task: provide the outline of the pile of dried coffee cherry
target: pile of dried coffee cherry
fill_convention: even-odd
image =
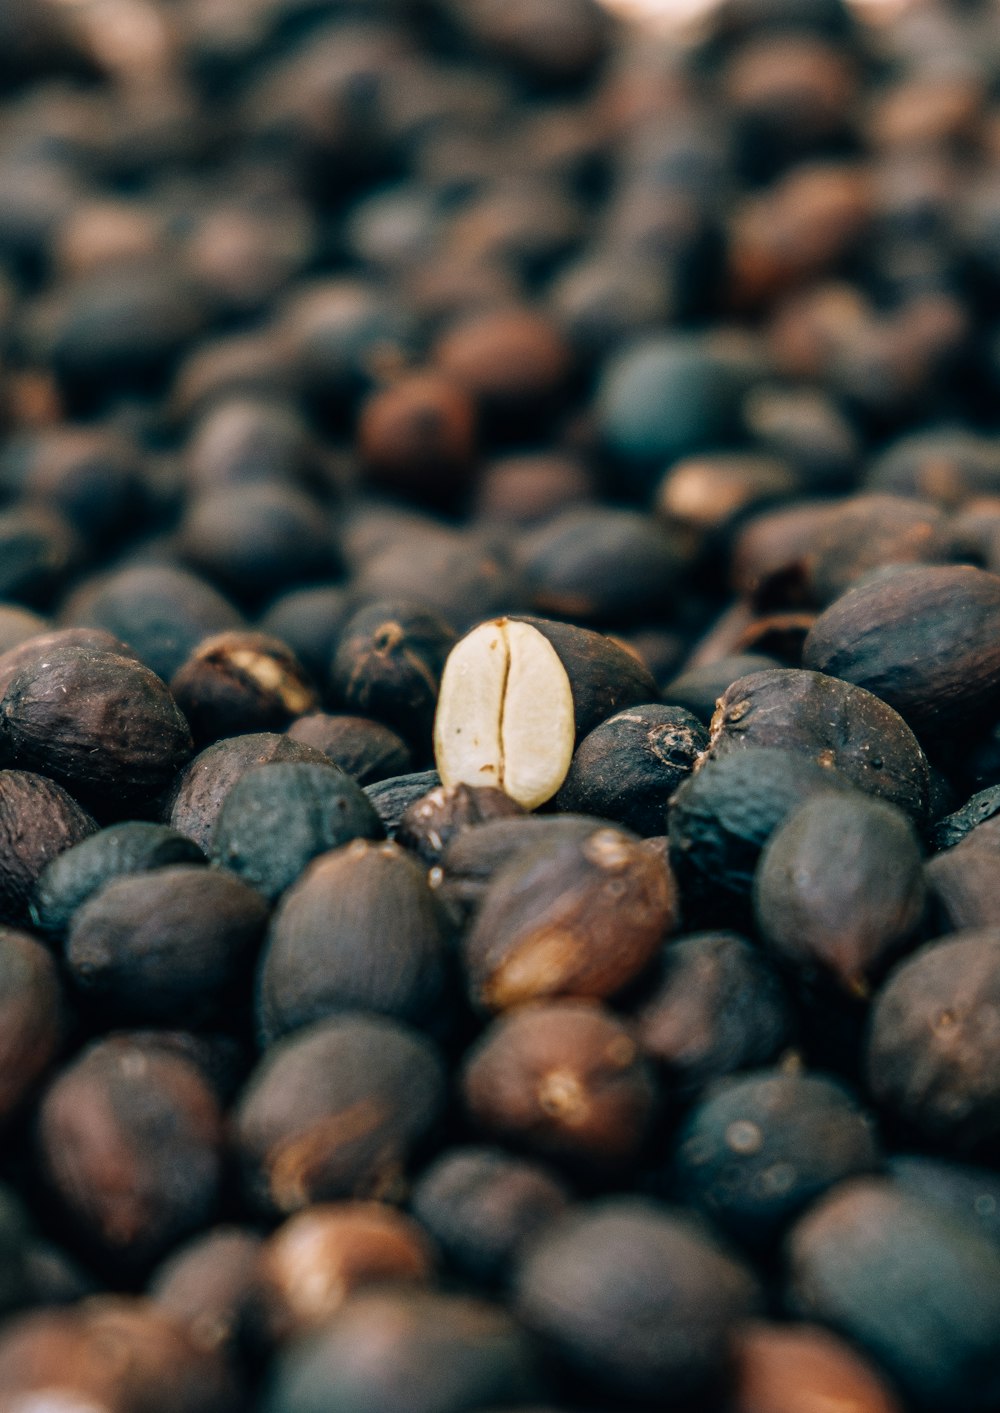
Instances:
[[[998,1413],[1000,1388],[1000,18],[991,0],[914,0],[878,26],[837,0],[725,0],[688,46],[629,29],[589,0],[4,0],[0,14],[0,1411],[7,1413],[612,1413],[635,1407],[690,1413]]]

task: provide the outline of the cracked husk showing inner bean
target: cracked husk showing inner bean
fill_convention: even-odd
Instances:
[[[529,810],[552,798],[565,778],[572,756],[575,735],[572,691],[567,674],[550,642],[535,628],[527,624],[502,618],[479,625],[457,644],[448,657],[442,678],[434,731],[435,762],[444,785],[496,786]]]

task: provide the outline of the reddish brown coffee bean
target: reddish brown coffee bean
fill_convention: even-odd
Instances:
[[[408,807],[401,818],[395,836],[397,842],[414,853],[429,866],[437,865],[452,839],[460,832],[501,818],[523,818],[525,813],[519,804],[501,790],[486,786],[480,788],[461,783],[450,787],[440,786],[430,791]]]
[[[59,785],[43,776],[19,770],[0,770],[0,922],[17,925],[28,920],[31,895],[39,876],[52,859],[97,831],[97,825]]]
[[[575,1000],[519,1007],[493,1023],[466,1057],[462,1075],[463,1098],[474,1123],[487,1135],[526,1147],[542,1155],[579,1163],[599,1171],[618,1168],[635,1158],[645,1141],[656,1100],[656,1089],[628,1028],[600,1004]]]
[[[733,1413],[819,1413],[826,1406],[846,1402],[852,1413],[902,1413],[898,1398],[881,1374],[847,1343],[819,1325],[782,1325],[753,1321],[738,1327],[735,1339],[735,1356]]]
[[[642,972],[676,924],[678,913],[677,889],[666,861],[643,847],[638,838],[620,829],[596,826],[585,839],[540,840],[537,849],[525,850],[495,872],[462,947],[472,1002],[491,1010],[504,1010],[530,1001],[559,996],[606,997],[615,994]]]
[[[469,392],[488,418],[510,421],[536,413],[561,392],[571,372],[572,353],[554,326],[541,315],[526,309],[516,308],[478,314],[459,321],[442,336],[434,352],[434,361],[443,373]]]
[[[61,985],[54,961],[47,949],[26,933],[0,926],[0,1119],[6,1120],[25,1101],[58,1054],[67,1028]]]
[[[218,1201],[222,1161],[222,1122],[218,1103],[193,1064],[161,1049],[120,1035],[97,1041],[56,1078],[45,1095],[39,1113],[39,1138],[43,1171],[85,1246],[120,1271],[141,1268],[212,1218]]]
[[[0,1337],[0,1397],[13,1410],[47,1402],[75,1409],[100,1409],[102,1413],[128,1413],[140,1409],[158,1413],[234,1413],[241,1403],[232,1371],[218,1353],[199,1348],[182,1326],[141,1296],[103,1296],[67,1310],[35,1310],[8,1323]]]
[[[476,447],[476,414],[472,399],[458,383],[431,373],[410,374],[391,387],[372,394],[361,410],[358,431],[359,451],[370,481],[405,496],[433,504],[448,504],[465,486],[471,473]]]
[[[388,1206],[374,1202],[317,1203],[290,1218],[262,1244],[257,1260],[258,1313],[270,1338],[279,1342],[295,1340],[323,1326],[338,1313],[350,1297],[367,1286],[399,1283],[425,1285],[433,1275],[435,1257],[429,1240],[417,1222]]]

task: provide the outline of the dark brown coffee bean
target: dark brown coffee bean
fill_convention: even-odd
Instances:
[[[445,1097],[444,1069],[436,1049],[424,1036],[386,1019],[357,1013],[320,1022],[271,1046],[252,1075],[234,1112],[235,1142],[244,1168],[247,1193],[262,1210],[290,1213],[315,1202],[348,1197],[386,1197],[401,1192],[408,1161],[440,1117]]]
[[[180,546],[183,557],[243,603],[261,604],[288,587],[335,578],[340,565],[333,531],[322,508],[314,499],[291,487],[265,484],[225,488],[204,493],[190,502],[180,532]]]
[[[66,942],[66,963],[76,986],[101,1015],[116,1023],[151,1022],[193,1024],[218,1012],[243,975],[264,931],[268,913],[266,901],[253,889],[225,872],[181,864],[114,880],[88,898],[73,915]]]
[[[383,1413],[454,1413],[491,1404],[520,1407],[540,1391],[535,1349],[524,1329],[503,1309],[465,1295],[388,1290],[354,1295],[314,1339],[294,1345],[278,1367],[273,1385],[264,1405],[265,1413],[310,1413],[320,1405],[330,1413],[354,1413],[363,1408],[379,1409]]]
[[[414,337],[413,318],[403,304],[375,285],[359,279],[333,278],[293,288],[279,313],[279,343],[288,348],[291,365],[311,407],[316,409],[326,425],[343,426],[348,412],[361,393],[371,388],[383,367],[397,367],[407,359]]]
[[[0,705],[4,745],[11,760],[22,766],[40,768],[64,785],[94,799],[139,799],[154,794],[168,784],[191,754],[191,739],[187,724],[161,681],[152,671],[133,659],[93,649],[63,645],[45,656],[45,660],[23,668],[9,683]]]
[[[221,1113],[210,1089],[192,1064],[153,1046],[141,1046],[124,1034],[96,1042],[59,1075],[44,1096],[38,1115],[42,1167],[60,1203],[86,1247],[121,1270],[141,1268],[168,1250],[178,1239],[210,1221],[218,1201],[222,1159]]]
[[[505,548],[483,541],[477,535],[438,530],[419,540],[409,537],[399,542],[385,545],[364,561],[355,577],[354,586],[360,598],[367,601],[390,600],[397,606],[405,602],[444,619],[454,632],[464,632],[485,619],[527,607],[528,595]]]
[[[867,1057],[868,1083],[875,1098],[892,1115],[931,1140],[947,1142],[954,1152],[965,1153],[994,1143],[1000,1123],[1000,1100],[993,1019],[997,1002],[1000,930],[966,931],[923,948],[894,971],[877,996],[872,1014]]]
[[[0,922],[17,925],[28,921],[30,899],[39,876],[51,860],[97,831],[97,825],[61,787],[45,777],[20,770],[0,770]]]
[[[345,708],[383,721],[413,743],[426,750],[434,714],[442,669],[455,635],[445,621],[436,614],[411,604],[383,601],[367,605],[352,616],[344,627],[331,670],[331,687]]]
[[[204,317],[192,292],[173,270],[144,262],[135,265],[95,270],[79,276],[63,288],[36,351],[50,363],[69,407],[84,413],[102,405],[125,389],[139,392],[160,389],[183,344],[197,331]]]
[[[536,455],[512,455],[498,458],[482,469],[475,490],[475,507],[478,516],[487,523],[526,525],[546,519],[549,515],[579,503],[591,500],[594,493],[593,479],[582,464],[570,457],[551,454]]]
[[[906,566],[848,591],[819,617],[806,642],[804,666],[861,685],[893,706],[916,732],[932,736],[964,727],[994,707],[1000,696],[1000,578],[969,566]]]
[[[228,486],[240,486],[257,483],[292,484],[305,479],[311,463],[311,450],[306,426],[291,406],[282,401],[230,395],[213,402],[201,415],[195,424],[184,450],[184,476],[195,493]]]
[[[878,1169],[881,1159],[873,1122],[843,1085],[817,1075],[759,1071],[717,1084],[685,1121],[678,1136],[674,1159],[674,1177],[685,1200],[711,1217],[728,1234],[753,1248],[776,1240],[800,1211],[844,1179]]]
[[[571,1211],[541,1234],[517,1274],[516,1307],[522,1319],[581,1382],[633,1400],[672,1408],[708,1396],[727,1375],[730,1339],[736,1322],[753,1313],[758,1299],[753,1275],[687,1219],[653,1202],[633,1197],[607,1199]]]
[[[268,1041],[339,1011],[361,1009],[424,1025],[440,1025],[448,970],[446,922],[423,871],[397,844],[357,841],[318,858],[286,895],[274,916],[259,973],[257,1010],[260,1029]]]
[[[282,730],[290,720],[316,708],[320,704],[317,691],[293,653],[280,641],[260,633],[231,632],[204,639],[170,680],[170,692],[190,724],[196,747],[203,747],[224,736]]]
[[[37,437],[18,478],[20,494],[55,508],[90,546],[107,546],[126,534],[134,537],[147,518],[151,506],[140,454],[128,439],[106,428],[55,428]]]
[[[410,805],[401,817],[395,836],[398,843],[417,855],[428,866],[436,865],[452,839],[460,832],[502,818],[523,818],[525,812],[518,804],[501,790],[489,787],[477,788],[463,783],[448,788],[440,785]]]
[[[363,787],[406,772],[412,762],[411,750],[399,735],[381,723],[365,717],[314,711],[300,717],[287,728],[288,738],[319,750]]]
[[[719,701],[732,682],[740,678],[779,667],[779,662],[767,655],[752,653],[734,654],[717,657],[699,666],[686,667],[682,672],[664,685],[661,695],[664,701],[688,710],[707,727],[710,723]]]
[[[570,1200],[565,1186],[542,1165],[495,1148],[465,1146],[449,1150],[428,1167],[415,1184],[411,1199],[412,1210],[444,1253],[449,1264],[466,1279],[489,1286],[506,1283],[521,1252],[545,1226],[563,1214]]]
[[[794,1036],[791,1006],[781,981],[759,949],[734,933],[710,932],[679,938],[664,948],[656,987],[637,1013],[637,1040],[642,1054],[662,1066],[669,1092],[686,1099],[713,1081],[773,1060]]]
[[[998,854],[995,842],[978,836],[977,830],[961,846],[950,849],[930,860],[925,869],[929,913],[932,925],[940,933],[970,929],[1000,926],[1000,904],[997,897],[995,871]]]
[[[178,1324],[186,1329],[194,1345],[200,1350],[236,1352],[240,1338],[249,1330],[256,1293],[256,1278],[261,1236],[247,1228],[219,1226],[179,1246],[155,1272],[148,1289],[150,1298]]]
[[[489,1136],[523,1146],[543,1156],[561,1158],[599,1172],[621,1168],[637,1156],[646,1138],[656,1101],[656,1088],[628,1028],[599,1003],[570,1000],[519,1007],[493,1022],[466,1057],[461,1080],[465,1104],[476,1126]]]
[[[672,598],[683,562],[680,547],[668,532],[637,511],[583,506],[568,509],[546,520],[542,526],[526,531],[515,544],[515,558],[536,612],[585,623],[622,626],[648,618],[651,604],[659,604],[661,614]]]
[[[809,974],[812,969],[831,972],[844,987],[862,992],[917,930],[924,915],[925,890],[919,841],[907,817],[893,806],[853,793],[808,800],[782,823],[764,846],[754,880],[754,911],[763,938],[775,953]]]
[[[63,586],[70,571],[79,560],[81,548],[69,523],[55,510],[44,505],[25,502],[0,510],[0,600],[10,600],[33,607],[47,607]]]
[[[297,1339],[325,1326],[355,1293],[371,1285],[427,1285],[433,1274],[436,1256],[422,1228],[410,1218],[380,1202],[343,1202],[315,1204],[289,1218],[261,1246],[256,1262],[258,1317],[270,1338],[279,1343]]]
[[[775,747],[798,750],[823,766],[833,766],[856,786],[907,811],[919,824],[926,815],[929,789],[928,763],[915,737],[901,717],[877,697],[861,688],[817,672],[777,669],[740,678],[730,685],[719,700],[711,727],[711,754],[717,757],[741,747]]]
[[[579,742],[566,777],[554,800],[557,808],[615,821],[643,835],[656,835],[665,831],[668,802],[708,745],[708,735],[695,716],[681,708],[654,704],[636,706],[608,718]]]
[[[889,1180],[868,1177],[840,1185],[806,1213],[792,1232],[789,1249],[791,1303],[798,1314],[830,1325],[864,1350],[897,1383],[915,1410],[938,1410],[958,1399],[971,1410],[989,1409],[997,1397],[997,1354],[1000,1325],[1000,1253],[922,1203],[899,1192]],[[935,1319],[914,1324],[914,1313],[933,1289]]]
[[[450,908],[463,920],[470,919],[480,904],[495,873],[522,852],[535,852],[538,847],[551,841],[554,845],[567,841],[584,842],[601,823],[592,817],[572,815],[527,815],[520,818],[490,821],[471,831],[460,832],[448,844],[442,857],[440,877],[433,869],[429,879]]]
[[[625,708],[656,701],[659,695],[654,681],[640,659],[613,639],[599,632],[554,620],[519,615],[516,621],[527,623],[538,630],[552,645],[570,680],[577,740],[581,740],[600,723]]]
[[[6,691],[9,684],[19,672],[28,667],[34,668],[51,654],[67,647],[77,647],[112,653],[122,657],[139,659],[137,655],[127,646],[102,629],[96,628],[66,628],[40,633],[9,649],[0,656],[0,700]]]
[[[27,933],[0,925],[0,1089],[0,1118],[6,1120],[32,1092],[59,1052],[66,1028],[61,985],[53,959],[46,949]]]
[[[474,398],[492,432],[504,431],[506,439],[523,424],[528,425],[558,397],[571,373],[572,353],[553,324],[542,315],[524,307],[473,314],[458,321],[442,335],[431,357],[439,370]]]
[[[258,626],[261,631],[286,643],[314,681],[319,684],[325,683],[343,625],[351,611],[347,591],[344,587],[320,585],[312,588],[290,590],[275,600],[260,620]]]
[[[128,645],[137,657],[167,682],[202,640],[210,635],[242,628],[242,619],[236,608],[202,578],[169,563],[123,569],[83,584],[71,596],[62,609],[63,623],[104,630]]]
[[[218,816],[231,789],[249,770],[274,762],[329,763],[323,753],[305,744],[276,733],[252,733],[217,742],[198,754],[180,774],[168,796],[165,807],[165,817],[176,830],[196,843],[205,852],[211,851]]]
[[[617,993],[643,971],[678,920],[677,894],[668,865],[627,832],[595,823],[595,828],[584,840],[539,840],[536,848],[523,850],[494,874],[462,946],[471,999],[478,1006],[495,1011],[550,997],[606,997]]]
[[[902,435],[872,459],[864,480],[872,489],[902,496],[919,496],[946,506],[956,506],[976,495],[990,495],[1000,488],[1000,457],[995,443],[970,430],[955,428],[944,432],[920,431]]]

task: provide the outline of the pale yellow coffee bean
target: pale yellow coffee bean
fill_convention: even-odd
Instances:
[[[503,618],[480,625],[459,641],[448,656],[442,677],[434,730],[434,748],[438,771],[445,786],[461,783],[499,788],[527,809],[536,808],[554,795],[564,780],[571,762],[575,736],[573,699],[569,678],[553,647],[537,629],[525,623]]]

